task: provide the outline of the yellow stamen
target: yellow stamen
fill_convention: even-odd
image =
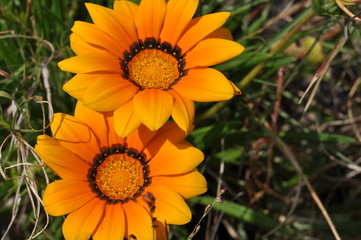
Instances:
[[[175,81],[179,77],[178,62],[175,58],[168,54],[156,49],[147,49],[142,51],[132,58],[132,59],[128,64],[129,72],[129,76],[130,80],[134,82],[138,85],[145,89],[150,88],[163,89],[167,89],[171,83]]]

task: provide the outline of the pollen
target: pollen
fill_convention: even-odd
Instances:
[[[147,49],[134,56],[128,65],[129,71],[129,78],[133,81],[138,85],[145,89],[153,88],[158,89],[164,89],[168,88],[171,83],[178,78],[179,74],[177,64],[179,63],[172,56],[161,51],[156,49]]]
[[[140,164],[134,164],[134,159],[131,158],[122,154],[115,154],[107,157],[103,163],[99,166],[97,170],[96,183],[98,186],[100,191],[111,199],[125,199],[133,196],[144,182],[142,170]]]

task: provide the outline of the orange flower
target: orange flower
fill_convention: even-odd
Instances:
[[[223,62],[240,54],[245,48],[231,39],[231,33],[226,29],[221,27],[231,14],[227,12],[219,12],[192,19],[198,4],[198,0],[161,0],[142,0],[139,6],[130,1],[120,0],[114,2],[114,10],[90,3],[86,5],[94,24],[76,21],[72,29],[73,33],[70,38],[72,48],[77,56],[59,62],[59,67],[63,70],[78,74],[64,85],[64,90],[90,108],[98,112],[114,111],[115,129],[119,136],[124,137],[130,134],[142,123],[152,130],[159,129],[171,116],[181,129],[188,131],[193,122],[195,109],[194,101],[204,102],[226,100],[239,93],[239,89],[217,70],[207,67]]]
[[[65,239],[87,240],[91,237],[95,240],[119,239],[136,237],[136,239],[166,239],[166,224],[185,224],[191,220],[191,212],[184,200],[203,193],[207,190],[205,178],[194,169],[203,159],[203,153],[183,140],[186,135],[175,123],[167,123],[157,131],[151,131],[142,125],[132,134],[125,138],[120,138],[113,129],[113,116],[109,114],[101,114],[91,110],[78,103],[74,117],[59,113],[55,114],[51,127],[55,139],[45,135],[39,136],[37,140],[36,151],[44,161],[61,179],[50,184],[46,187],[43,198],[45,210],[51,215],[58,216],[68,214],[63,225],[63,232]]]

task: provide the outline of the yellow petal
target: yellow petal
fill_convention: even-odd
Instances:
[[[37,137],[37,143],[35,147],[36,152],[40,157],[56,174],[62,178],[82,180],[85,181],[87,180],[87,173],[89,166],[84,160],[80,158],[75,154],[67,149],[63,146],[59,144],[59,142],[52,138],[44,134]]]
[[[130,236],[134,236],[137,238],[132,238],[135,239],[142,239],[146,240],[149,239],[149,240],[153,239],[153,234],[152,223],[150,214],[146,211],[142,205],[136,202],[130,201],[123,205],[126,217],[126,238],[131,240]]]
[[[138,9],[138,5],[130,1],[124,0],[115,0],[113,5],[113,9],[118,12],[118,13],[123,14],[134,20],[137,14]]]
[[[164,18],[166,10],[166,4],[165,0],[142,0],[140,3],[135,21],[137,27],[138,33],[139,38],[143,40],[148,37],[153,37],[157,39],[159,38],[161,30],[163,26]]]
[[[121,75],[111,74],[100,74],[99,78],[92,84],[89,87],[85,93],[82,101],[85,106],[97,111],[103,112],[108,111],[114,111],[134,97],[134,95],[138,92],[139,88],[127,80],[123,79]]]
[[[99,74],[94,74],[90,73],[88,74],[84,74],[78,73],[71,79],[63,85],[63,90],[73,97],[79,100],[82,100],[86,91],[92,83],[93,83],[99,78]]]
[[[173,97],[166,92],[160,89],[148,89],[141,91],[135,96],[133,101],[134,107],[134,111],[137,116],[142,123],[148,127],[152,131],[159,129],[169,118],[172,112],[173,104]]]
[[[122,48],[120,44],[107,34],[105,33],[94,24],[89,23],[80,21],[76,21],[73,26],[71,30],[75,33],[79,35],[83,40],[90,44],[98,46],[99,48],[103,48],[114,55],[121,57],[123,56],[123,52],[127,49]]]
[[[202,16],[191,20],[183,36],[179,39],[178,45],[182,48],[182,52],[185,53],[187,52],[206,36],[214,31],[223,25],[230,15],[230,12],[218,12],[220,13],[215,13]]]
[[[91,45],[86,42],[78,35],[74,33],[73,32],[70,36],[70,44],[72,51],[78,55],[90,53],[99,52],[101,53],[105,51],[106,50],[101,49]]]
[[[198,0],[169,0],[167,4],[167,8],[165,17],[164,24],[160,37],[162,40],[168,42],[174,46],[175,46],[177,42],[184,30],[187,25],[192,18],[197,8],[198,4]]]
[[[158,186],[159,185],[165,186],[180,194],[183,198],[188,199],[202,194],[207,191],[207,184],[206,180],[203,175],[196,171],[192,171],[182,175],[178,175],[158,176],[152,178],[152,185]]]
[[[116,132],[119,136],[123,138],[127,136],[136,130],[136,129],[141,123],[141,122],[134,112],[133,104],[132,100],[130,101],[114,111],[114,127]]]
[[[161,219],[165,219],[168,224],[175,224],[179,225],[188,223],[191,219],[191,212],[188,206],[182,197],[177,193],[164,186],[160,186],[152,184],[152,185],[145,189],[145,192],[149,192],[153,194],[155,198],[155,209],[154,216]]]
[[[56,113],[51,124],[51,129],[54,136],[62,146],[63,146],[77,155],[82,159],[92,164],[94,156],[100,152],[100,148],[98,140],[88,125],[82,121],[77,119],[72,116],[61,113]]]
[[[94,23],[101,29],[112,37],[116,41],[120,44],[123,49],[129,49],[129,47],[133,42],[138,40],[137,33],[134,22],[130,18],[125,15],[121,14],[114,10],[98,5],[90,3],[85,3],[89,13]]]
[[[121,204],[107,204],[105,210],[105,214],[100,224],[95,231],[95,235],[94,233],[93,238],[95,240],[123,240],[125,231],[125,218],[123,208]]]
[[[237,56],[243,52],[244,47],[236,42],[223,39],[211,38],[202,41],[194,47],[191,51],[187,53],[186,58],[186,69],[202,66],[212,66],[221,63]]]
[[[96,194],[92,192],[89,186],[89,183],[81,181],[65,179],[61,179],[50,184],[46,187],[43,198],[44,207],[47,213],[54,216],[59,216],[67,214],[72,212],[78,209],[83,206],[91,200],[96,198]]]
[[[205,102],[220,101],[229,99],[235,95],[240,93],[239,89],[234,86],[222,73],[214,69],[210,68],[195,68],[189,70],[187,75],[183,77],[178,83],[173,86],[173,89],[177,91],[180,95],[194,101]]]
[[[59,68],[64,71],[75,73],[89,73],[93,72],[104,71],[116,73],[123,73],[120,67],[118,58],[106,52],[102,53],[98,52],[99,53],[90,53],[77,56],[66,59],[58,63]]]
[[[66,218],[64,222],[62,227],[64,238],[68,240],[89,240],[90,237],[99,223],[104,213],[106,201],[100,200],[97,198],[95,198],[89,202],[84,206],[69,214]]]
[[[180,128],[186,132],[189,132],[193,122],[195,113],[195,109],[194,102],[186,98],[180,96],[176,91],[170,90],[169,92],[172,94],[175,100],[173,109],[172,113],[172,117],[177,124],[178,124]]]
[[[159,150],[157,154],[153,157],[149,163],[150,169],[150,177],[164,175],[181,174],[186,173],[192,170],[199,165],[202,161],[204,157],[203,153],[198,149],[186,142],[176,144],[166,141]]]

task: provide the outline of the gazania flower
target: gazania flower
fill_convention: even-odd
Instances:
[[[130,1],[122,0],[115,0],[113,10],[90,3],[86,5],[94,24],[79,21],[75,22],[70,39],[71,47],[78,56],[73,57],[60,62],[59,67],[63,70],[77,74],[64,85],[64,90],[79,100],[87,107],[100,112],[114,111],[115,129],[119,136],[124,137],[131,133],[142,123],[152,130],[160,128],[171,116],[181,129],[188,131],[193,121],[195,109],[194,101],[204,102],[226,100],[239,93],[239,89],[228,80],[223,74],[216,70],[208,67],[223,62],[240,54],[245,48],[233,41],[229,30],[221,27],[229,16],[230,12],[219,12],[192,19],[198,4],[198,0],[142,0],[139,6]]]
[[[39,136],[37,140],[36,151],[44,161],[61,179],[50,184],[46,187],[43,198],[45,210],[51,215],[59,216],[68,214],[63,225],[63,232],[65,239],[88,240],[91,236],[93,240],[121,239],[166,239],[166,224],[185,224],[191,220],[191,212],[184,200],[206,192],[206,182],[203,176],[193,169],[203,160],[203,153],[183,140],[186,135],[175,123],[167,123],[157,131],[151,131],[142,125],[132,134],[125,138],[120,138],[113,129],[113,116],[109,114],[102,114],[98,113],[78,104],[76,108],[74,117],[62,113],[55,114],[51,127],[55,139],[45,135]]]

